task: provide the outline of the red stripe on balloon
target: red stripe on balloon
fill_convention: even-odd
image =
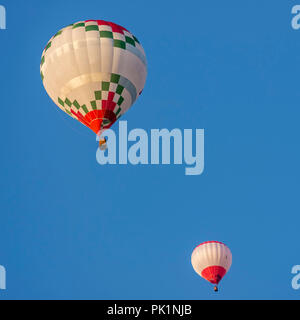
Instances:
[[[195,249],[199,247],[200,246],[210,243],[216,243],[221,244],[225,246],[227,246],[225,244],[219,241],[207,241],[205,242],[204,242],[198,245],[198,247],[197,245]]]
[[[127,31],[127,32],[129,31],[125,28],[112,22],[101,20],[87,20],[84,22],[88,22],[92,21],[97,22],[98,25],[106,25],[111,27],[112,31],[113,32],[117,32],[123,34],[125,33],[122,31]]]
[[[206,268],[201,272],[201,276],[208,281],[213,284],[218,284],[222,279],[226,273],[226,269],[224,267],[220,266],[211,266]]]
[[[83,119],[82,119],[78,117],[78,119],[93,131],[94,131],[97,135],[101,129],[103,129],[101,126],[104,118],[110,121],[111,122],[103,127],[107,129],[111,127],[117,119],[116,120],[116,116],[111,110],[105,109],[102,110],[94,110],[87,113]]]

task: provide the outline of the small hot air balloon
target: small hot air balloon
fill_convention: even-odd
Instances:
[[[147,73],[147,64],[144,51],[138,39],[126,29],[114,23],[101,20],[86,20],[72,24],[58,31],[50,40],[43,51],[40,68],[43,84],[48,94],[58,107],[75,119],[87,126],[98,135],[110,127],[131,107],[143,90]],[[106,140],[100,139],[100,148],[105,148]]]
[[[224,243],[217,241],[207,241],[197,246],[194,250],[191,257],[191,262],[195,272],[208,281],[215,285],[214,290],[219,291],[217,286],[221,280],[231,267],[232,261],[232,255],[230,250]]]

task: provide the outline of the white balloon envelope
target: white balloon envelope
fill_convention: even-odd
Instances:
[[[137,38],[126,29],[114,23],[101,20],[89,20],[78,22],[63,28],[52,37],[43,51],[40,68],[43,84],[48,94],[58,107],[69,115],[82,123],[98,134],[112,126],[132,105],[141,93],[144,87],[147,73],[147,65],[145,53]]]
[[[232,255],[230,250],[224,243],[217,241],[207,241],[197,246],[194,250],[191,257],[191,262],[195,272],[208,281],[213,284],[218,285],[221,280],[229,270],[231,266],[232,262]],[[218,287],[215,287],[216,292]]]

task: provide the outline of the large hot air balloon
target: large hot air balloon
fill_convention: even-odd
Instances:
[[[208,281],[215,285],[214,290],[219,291],[217,286],[221,280],[231,267],[232,261],[232,255],[230,250],[224,243],[217,241],[207,241],[197,246],[194,250],[191,257],[191,262],[194,269],[199,275]]]
[[[147,64],[144,51],[137,38],[126,29],[114,23],[101,20],[89,20],[78,22],[61,29],[50,39],[43,52],[41,61],[40,70],[44,86],[48,94],[58,107],[72,117],[85,125],[99,135],[106,129],[110,128],[132,105],[141,93],[144,87],[147,71]],[[100,146],[104,142],[100,139]]]

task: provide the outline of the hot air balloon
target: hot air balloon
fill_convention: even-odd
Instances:
[[[144,50],[136,37],[126,29],[114,23],[101,20],[87,20],[72,24],[58,31],[50,40],[43,51],[40,68],[40,72],[45,90],[58,107],[75,119],[79,121],[99,135],[105,130],[109,128],[131,107],[143,90],[147,73],[147,64]],[[100,139],[100,148],[105,146],[106,140]]]
[[[232,255],[230,250],[224,243],[217,241],[207,241],[197,246],[194,250],[191,257],[191,262],[195,272],[208,281],[213,284],[215,284],[214,290],[218,292],[218,285],[221,280],[231,267],[232,261]]]

